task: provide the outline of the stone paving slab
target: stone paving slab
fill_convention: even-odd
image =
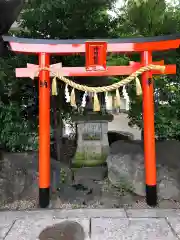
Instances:
[[[0,224],[0,240],[4,239],[8,234],[15,221],[11,220],[8,220],[10,221],[2,222]]]
[[[134,218],[138,217],[145,218],[143,217],[148,218],[148,217],[151,218],[160,218],[171,217],[169,216],[174,217],[180,217],[180,210],[178,209],[127,209],[126,212],[128,217],[136,217]]]
[[[172,230],[176,235],[178,238],[179,240],[180,238],[180,217],[167,217],[166,220],[169,224],[170,227],[171,225]]]
[[[8,212],[4,211],[0,212],[0,240],[37,240],[40,233],[43,229],[66,220],[75,221],[79,223],[83,226],[86,236],[85,240],[131,240],[176,240],[180,239],[180,210],[170,209],[165,210],[163,209],[131,209],[127,210],[121,209],[87,209],[65,210],[59,210],[54,210],[21,211],[14,211]]]
[[[177,240],[178,238],[172,233],[171,229],[167,223],[165,219],[140,219],[136,218],[130,219],[115,219],[111,218],[107,219],[99,218],[101,219],[92,219],[92,225],[91,223],[92,229],[91,238],[94,240],[125,240],[123,239],[130,240]]]
[[[54,219],[51,217],[46,217],[48,218],[41,219],[34,221],[33,219],[29,220],[25,219],[16,220],[10,231],[6,237],[5,240],[34,240],[38,239],[39,234],[47,227],[60,223],[64,221],[64,219]],[[79,223],[84,229],[84,230],[86,236],[85,240],[88,240],[89,238],[89,219],[68,219],[71,221],[75,221]]]
[[[55,218],[82,218],[101,217],[115,217],[122,218],[127,217],[126,211],[123,209],[84,209],[64,210],[56,210],[58,209],[53,210],[45,209],[47,210],[42,209],[41,210],[23,211],[0,211],[0,222],[6,221],[8,219],[17,220],[15,219],[24,218],[32,218],[34,219],[39,218],[43,218],[47,216],[49,216]]]

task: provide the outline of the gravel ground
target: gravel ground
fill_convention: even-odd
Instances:
[[[95,191],[90,194],[86,191],[76,191],[71,187],[67,188],[67,191],[63,192],[58,192],[52,195],[50,204],[49,208],[62,209],[67,209],[90,208],[108,209],[115,208],[134,208],[145,209],[150,208],[146,203],[145,197],[140,197],[133,194],[125,190],[120,188],[116,188],[109,184],[107,180],[105,180],[100,182],[96,182],[97,186],[93,188],[96,189],[100,186],[101,192]],[[38,208],[38,202],[36,198],[32,200],[20,200],[1,206],[1,210],[30,210]],[[180,202],[169,200],[160,200],[156,208],[165,209],[171,209],[171,208],[175,209],[180,208]]]

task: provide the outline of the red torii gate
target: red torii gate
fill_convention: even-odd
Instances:
[[[57,69],[59,72],[59,65],[57,64],[50,66],[50,56],[53,54],[65,55],[80,54],[86,54],[86,67],[62,67],[61,70],[64,76],[101,76],[124,75],[130,75],[141,67],[153,64],[164,65],[163,61],[152,63],[152,51],[162,51],[170,49],[177,49],[180,45],[180,34],[175,35],[143,38],[116,39],[96,40],[48,40],[32,39],[9,37],[4,37],[4,41],[9,42],[12,51],[19,53],[36,54],[39,56],[39,66],[30,64],[25,68],[16,68],[16,77],[31,77],[33,72],[40,68],[42,69],[39,74],[39,203],[40,207],[44,208],[48,206],[50,201],[50,90],[51,86],[50,81],[50,72],[42,68],[47,68],[52,67],[53,71]],[[156,171],[155,146],[154,117],[153,82],[150,80],[153,74],[163,74],[159,71],[150,71],[142,74],[143,104],[144,134],[144,146],[146,194],[146,200],[148,205],[153,206],[157,205]],[[129,53],[138,52],[141,56],[141,62],[139,63],[130,62],[130,66],[106,66],[106,55],[108,52],[119,53]],[[166,65],[164,74],[176,74],[176,65]]]

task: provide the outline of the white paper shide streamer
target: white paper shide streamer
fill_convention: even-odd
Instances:
[[[129,110],[130,100],[128,93],[126,89],[126,87],[124,84],[122,92],[123,94],[123,96],[125,100],[125,109],[128,111]]]
[[[86,107],[86,102],[87,104],[86,98],[87,100],[87,94],[88,96],[87,92],[85,92],[82,99],[81,107],[84,108]]]
[[[66,83],[65,90],[65,98],[67,103],[71,102],[70,101],[70,95],[68,87],[68,85]]]

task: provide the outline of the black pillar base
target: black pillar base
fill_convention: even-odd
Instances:
[[[156,185],[152,186],[154,185],[146,185],[146,201],[149,206],[155,207],[157,204],[157,189]]]
[[[50,202],[50,188],[39,188],[39,204],[40,208],[47,208],[49,206]]]

